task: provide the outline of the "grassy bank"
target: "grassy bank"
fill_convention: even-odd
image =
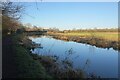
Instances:
[[[24,46],[19,44],[21,39],[25,36],[23,35],[10,35],[6,37],[8,38],[7,39],[6,42],[4,38],[3,40],[5,41],[3,44],[3,45],[7,46],[2,48],[4,48],[3,51],[3,59],[4,57],[3,62],[4,62],[3,65],[3,79],[6,78],[36,78],[49,79],[52,77],[48,75],[45,69],[39,62],[34,60],[30,54],[31,53],[29,49],[28,48]],[[8,40],[9,38],[9,42],[8,44]]]
[[[79,69],[80,70],[73,70],[73,69],[69,67],[65,69],[59,67],[61,66],[56,62],[55,58],[54,58],[50,56],[41,56],[36,54],[32,54],[30,50],[32,45],[32,41],[27,38],[24,34],[20,35],[22,34],[13,34],[15,35],[10,35],[6,37],[7,39],[6,41],[4,36],[4,41],[3,46],[4,44],[3,55],[4,53],[3,58],[4,64],[3,68],[4,66],[3,72],[4,72],[3,76],[3,80],[5,78],[39,78],[47,80],[53,80],[57,79],[58,80],[62,80],[64,78],[68,79],[73,78],[85,78],[85,75],[83,71]],[[8,41],[9,38],[9,43]]]
[[[70,36],[84,37],[93,37],[107,40],[112,41],[118,41],[118,34],[120,37],[120,33],[119,35],[118,32],[72,32],[58,33],[54,33],[48,32],[48,34],[57,35]]]

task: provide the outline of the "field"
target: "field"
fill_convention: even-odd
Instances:
[[[118,41],[118,32],[68,32],[64,33],[53,33],[56,35],[71,36],[84,37],[93,37],[107,40],[112,41]],[[119,35],[120,37],[120,34]]]

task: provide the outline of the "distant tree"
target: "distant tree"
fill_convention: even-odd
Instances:
[[[34,31],[38,31],[39,30],[37,26],[34,25],[32,30]]]
[[[30,23],[26,23],[25,26],[31,28],[32,28],[32,24]]]
[[[54,32],[59,32],[59,29],[55,27],[53,29]]]

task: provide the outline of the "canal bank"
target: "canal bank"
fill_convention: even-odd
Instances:
[[[101,38],[95,37],[91,37],[87,36],[89,37],[81,36],[82,37],[78,36],[67,36],[59,34],[53,33],[49,33],[46,35],[53,36],[53,38],[67,41],[74,41],[75,42],[87,44],[101,48],[108,48],[106,49],[113,48],[115,50],[120,50],[120,45],[118,44],[120,44],[119,40],[117,41],[106,40]]]
[[[49,80],[56,80],[54,79],[62,80],[64,78],[68,79],[73,78],[85,78],[85,76],[83,72],[82,71],[82,70],[77,71],[72,69],[72,68],[63,69],[59,67],[59,66],[56,62],[55,58],[50,56],[45,56],[34,54],[31,52],[31,50],[33,47],[34,46],[32,40],[29,39],[26,35],[22,34],[13,34],[15,35],[11,35],[7,36],[7,39],[4,38],[3,41],[4,41],[3,45],[4,49],[3,56],[3,63],[4,61],[3,68],[3,79],[12,78],[35,78]],[[9,40],[10,42],[7,41]]]
[[[3,73],[2,75],[2,79],[20,78],[41,78],[47,80],[45,79],[49,79],[52,77],[50,76],[49,76],[45,70],[45,69],[39,62],[34,60],[33,58],[32,60],[32,56],[30,56],[31,53],[29,49],[30,49],[30,45],[29,47],[30,44],[29,45],[25,45],[21,44],[21,42],[23,39],[27,41],[27,43],[30,43],[32,42],[26,38],[25,37],[23,34],[10,34],[12,35],[7,35],[3,37],[3,45],[2,43],[3,51],[3,57],[2,55],[3,60],[1,61],[3,61],[2,68],[3,66],[2,70],[3,68],[2,73]]]

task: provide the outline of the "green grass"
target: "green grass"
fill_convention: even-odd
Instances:
[[[26,48],[18,44],[18,40],[24,36],[22,35],[15,35],[13,38],[14,43],[15,43],[12,47],[14,48],[15,56],[14,54],[15,58],[16,66],[18,70],[19,74],[18,77],[21,78],[40,78],[47,79],[51,79],[51,76],[48,75],[45,69],[40,63],[40,62],[33,59],[31,55],[30,57],[30,51]]]

